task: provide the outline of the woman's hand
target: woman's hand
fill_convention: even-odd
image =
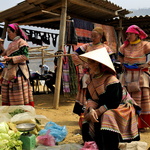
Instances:
[[[12,58],[13,57],[4,56],[5,61],[10,61]]]
[[[145,63],[145,64],[137,66],[142,69],[150,67],[148,63]]]
[[[86,114],[84,118],[86,121],[96,122],[100,122],[98,120],[98,116],[96,112],[92,107],[89,112],[89,113]]]

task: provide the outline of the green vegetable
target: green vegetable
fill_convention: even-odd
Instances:
[[[0,133],[8,133],[9,127],[6,122],[1,122],[0,125]]]
[[[9,113],[11,116],[12,117],[17,114],[26,112],[26,111],[21,109],[17,109],[12,112],[9,112]]]
[[[2,122],[0,124],[0,150],[22,150],[22,141],[18,140],[21,134],[18,130],[18,132],[14,132],[13,130],[9,130],[9,128],[7,124],[8,123]]]

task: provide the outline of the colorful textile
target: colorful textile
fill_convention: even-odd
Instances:
[[[70,95],[73,96],[77,94],[77,88],[78,84],[77,86],[78,83],[77,82],[76,69],[74,64],[72,60],[72,57],[70,56],[68,56],[69,69],[70,83],[69,81],[70,85]]]
[[[142,109],[140,115],[138,119],[139,122],[138,127],[141,128],[149,127],[150,125],[150,90],[148,86],[148,88],[146,87],[141,87],[141,91],[139,92],[134,92],[130,93],[132,97],[141,108]]]
[[[138,78],[139,74],[140,74],[139,84],[141,88],[141,91],[139,92],[133,92],[129,94],[132,96],[132,97],[141,108],[142,109],[141,114],[140,118],[141,117],[146,123],[144,123],[139,117],[139,128],[142,128],[150,126],[150,91],[149,87],[150,83],[149,76],[149,72],[148,68],[144,68],[148,70],[144,70],[136,69],[133,68],[134,69],[129,68],[131,69],[126,69],[126,71],[120,75],[120,81],[124,87],[125,85],[126,87],[126,82],[127,82],[136,81],[139,77]],[[129,44],[128,46],[124,47],[124,45],[121,46],[120,51],[121,55],[119,57],[123,64],[133,65],[134,64],[138,65],[145,64],[147,60],[147,54],[149,54],[150,52],[150,43],[146,41],[142,41],[139,43],[134,45],[134,46]],[[128,81],[125,81],[125,76],[127,80]],[[148,125],[145,124],[147,123]]]
[[[88,90],[90,94],[91,98],[90,99],[87,103],[86,110],[90,107],[94,108],[95,109],[101,108],[101,106],[107,107],[108,108],[100,117],[99,115],[100,126],[100,130],[107,130],[113,132],[119,133],[121,136],[123,140],[130,140],[136,138],[138,135],[138,125],[137,116],[134,105],[135,105],[140,109],[133,99],[130,96],[126,89],[121,87],[116,87],[119,85],[118,80],[113,76],[109,76],[108,74],[105,78],[105,74],[103,78],[100,79],[98,84],[98,79],[95,81],[92,79],[88,85]],[[90,135],[94,138],[96,133],[94,131],[94,124],[90,122],[89,123],[90,125],[89,129]],[[122,92],[122,95],[117,95],[117,93],[119,93]],[[85,116],[87,112],[88,114],[88,111],[85,111]],[[120,91],[117,90],[121,89],[120,90]]]
[[[7,64],[6,67],[8,67],[12,64],[18,64],[17,70],[17,74],[16,78],[10,81],[7,81],[3,76],[2,85],[2,105],[29,105],[34,106],[32,91],[29,78],[29,70],[27,65],[28,57],[28,44],[24,40],[19,37],[16,37],[9,45],[7,50],[4,53],[4,55],[11,56],[12,58],[13,59],[5,64]],[[3,75],[3,72],[2,73]]]
[[[70,82],[69,69],[68,58],[66,55],[63,59],[63,70],[62,74],[63,84],[63,92],[66,93],[70,93],[70,89],[69,82]]]
[[[102,116],[101,121],[102,119],[101,130],[107,130],[121,134],[122,139],[125,140],[130,140],[136,138],[138,135],[138,128],[137,119],[137,115],[135,115],[135,110],[133,106],[127,106],[131,104],[125,104],[121,105],[118,105],[120,106],[116,109],[109,110],[105,112]]]
[[[122,57],[123,61],[124,64],[128,64],[131,65],[136,64],[138,65],[146,63],[147,59],[146,55],[147,56],[148,53],[149,55],[150,51],[150,43],[146,41],[141,41],[141,42],[133,46],[131,45],[129,45],[126,47],[125,48],[123,44],[120,48],[120,51],[119,51],[121,55],[120,56]]]
[[[3,94],[2,95],[2,105],[29,105],[34,106],[34,104],[32,94],[32,88],[31,88],[29,80],[25,80],[23,76],[17,78],[17,82],[8,82],[7,80],[3,80],[2,83],[2,89],[1,89]]]
[[[77,45],[74,45],[74,49],[77,49],[79,46],[84,44],[85,43],[90,43],[91,41],[91,33],[94,27],[94,24],[91,22],[90,22],[83,20],[75,18],[73,18],[74,22],[75,31],[78,39],[78,41]]]
[[[144,39],[148,36],[141,28],[136,25],[131,25],[131,27],[130,25],[126,31],[126,33],[134,33],[139,35],[140,39]]]
[[[15,52],[19,51],[20,48],[24,46],[28,47],[28,46],[27,42],[22,39],[18,36],[15,41],[14,39],[13,42],[11,42],[8,46],[8,47],[4,53],[3,55],[7,55],[8,56]]]
[[[120,133],[123,140],[128,140],[136,138],[138,135],[138,123],[137,119],[138,117],[135,111],[134,105],[137,105],[133,99],[131,97],[128,92],[124,89],[123,90],[123,95],[121,103],[118,108],[106,111],[102,116],[102,119],[101,130],[109,130],[115,132]]]

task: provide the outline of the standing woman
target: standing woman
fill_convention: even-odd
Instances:
[[[73,61],[76,66],[78,66],[78,85],[78,90],[77,94],[76,101],[74,109],[74,113],[79,114],[77,115],[82,116],[83,110],[81,110],[81,108],[86,106],[86,99],[85,94],[86,96],[86,90],[87,86],[85,82],[89,75],[88,74],[88,67],[87,63],[86,63],[80,59],[80,55],[88,52],[91,51],[101,48],[105,47],[107,50],[108,54],[112,56],[113,53],[109,46],[107,46],[104,42],[105,39],[103,29],[100,27],[96,27],[92,30],[91,37],[92,42],[84,44],[77,49],[72,56]]]
[[[2,44],[0,46],[1,51],[2,49],[2,54],[0,54],[4,57],[4,61],[6,61],[6,65],[4,69],[2,74],[4,75],[2,77],[3,79],[1,84],[2,88],[2,105],[29,105],[34,106],[32,91],[32,90],[29,79],[29,71],[28,67],[27,62],[29,58],[28,51],[28,45],[26,41],[24,41],[28,39],[28,37],[23,30],[19,27],[17,23],[13,23],[8,25],[7,31],[9,39],[13,41],[9,44],[7,49],[5,50]]]
[[[141,132],[146,130],[143,129],[150,126],[150,77],[149,69],[148,69],[150,66],[150,62],[147,62],[147,56],[150,52],[150,43],[147,41],[143,41],[147,36],[147,34],[140,28],[136,25],[131,25],[126,31],[127,36],[126,40],[122,46],[120,47],[119,56],[120,61],[124,68],[124,73],[120,76],[120,81],[123,85],[127,87],[127,89],[131,96],[141,108],[142,109],[141,114],[139,118],[139,128]]]

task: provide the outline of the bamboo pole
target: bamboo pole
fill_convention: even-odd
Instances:
[[[122,31],[122,18],[120,16],[119,21],[119,28],[118,39],[117,52],[118,54],[118,51],[121,45]]]
[[[42,67],[44,64],[44,49],[42,49],[42,54],[41,52],[42,56]]]
[[[6,38],[6,34],[8,23],[8,21],[5,21],[4,29],[3,30],[2,35],[2,39],[5,39]]]
[[[49,22],[60,21],[60,17],[56,17],[56,18],[47,19],[34,21],[26,22],[19,23],[19,25],[27,25],[36,24],[40,24]]]
[[[65,35],[66,29],[66,24],[67,8],[67,0],[62,0],[61,18],[60,21],[60,28],[59,41],[58,50],[63,52],[64,48]],[[60,93],[61,77],[62,73],[62,56],[60,56],[59,58],[58,56],[57,67],[56,78],[57,80],[55,82],[55,87],[54,98],[53,107],[56,109],[58,109],[59,105]]]
[[[42,13],[44,13],[56,16],[60,16],[60,14],[55,13],[48,11],[42,10],[41,9]]]
[[[35,50],[40,49],[46,49],[50,46],[41,46],[39,47],[29,47],[29,50],[37,49]]]
[[[71,54],[61,54],[59,55],[54,55],[44,56],[44,59],[49,58],[58,57],[67,56],[71,56]],[[29,55],[29,59],[42,59],[42,58],[39,54],[38,56],[40,57],[32,57],[32,54],[31,57]]]

